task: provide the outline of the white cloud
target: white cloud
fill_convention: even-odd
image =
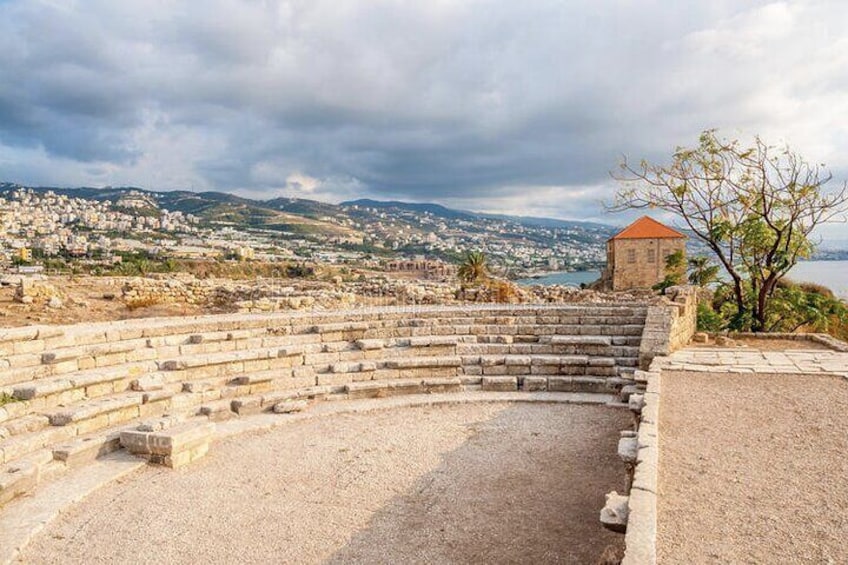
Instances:
[[[8,180],[37,184],[135,184],[155,189],[184,188],[232,190],[255,196],[299,195],[335,201],[363,196],[442,201],[473,209],[524,210],[533,215],[604,218],[596,202],[614,189],[607,175],[621,154],[655,160],[667,158],[675,146],[695,143],[700,130],[716,126],[732,137],[761,133],[768,141],[787,142],[811,160],[827,162],[837,174],[848,175],[848,3],[803,0],[778,2],[727,0],[682,3],[580,0],[576,2],[469,0],[399,3],[392,0],[313,0],[105,1],[57,3],[11,0],[0,4],[0,163]]]

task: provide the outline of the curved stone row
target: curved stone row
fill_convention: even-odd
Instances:
[[[628,384],[637,366],[648,308],[646,304],[605,305],[547,306],[482,305],[454,307],[385,308],[335,312],[264,315],[232,315],[139,320],[51,327],[43,326],[0,330],[0,469],[0,504],[31,489],[39,482],[121,447],[121,434],[136,453],[162,455],[149,447],[152,441],[174,442],[185,422],[219,421],[261,411],[289,412],[302,409],[313,401],[466,390],[576,392],[615,394]],[[175,463],[186,462],[204,449],[187,441],[186,456]]]

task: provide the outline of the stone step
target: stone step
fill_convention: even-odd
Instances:
[[[104,431],[75,439],[67,443],[52,447],[53,458],[64,463],[70,467],[85,465],[103,456],[120,449],[120,431],[116,430]]]
[[[159,361],[158,368],[163,371],[172,371],[224,364],[250,361],[274,359],[289,356],[289,351],[286,349],[274,348],[260,348],[262,349],[221,352],[216,354],[207,354],[188,356],[183,356],[175,359]]]
[[[532,392],[540,391],[559,392],[574,392],[608,394],[615,394],[630,381],[618,378],[608,378],[588,376],[528,376],[523,378],[519,377],[521,390]]]
[[[54,403],[73,402],[87,398],[93,398],[120,391],[114,383],[119,382],[130,381],[156,368],[155,362],[131,363],[115,366],[71,373],[57,377],[37,380],[13,386],[13,397],[19,400],[27,400],[42,399],[46,402],[40,404],[32,403],[33,409],[44,409],[50,405],[50,400]]]
[[[19,496],[25,495],[34,490],[39,481],[40,467],[37,462],[34,462],[22,460],[11,463],[0,468],[0,507],[10,501]]]
[[[77,430],[74,426],[62,427],[54,427],[49,425],[29,432],[19,434],[0,441],[0,463],[7,464],[27,456],[33,453],[51,446],[69,441],[78,435]]]
[[[457,377],[447,378],[415,379],[405,379],[359,382],[346,385],[344,391],[350,399],[385,397],[406,394],[413,394],[447,392],[459,392],[462,388],[461,379]]]
[[[201,405],[198,412],[201,415],[205,416],[210,420],[215,422],[220,421],[224,421],[235,417],[238,415],[232,409],[232,399],[226,398],[208,402],[206,402]]]
[[[413,357],[392,359],[385,362],[386,367],[392,369],[410,369],[433,368],[458,367],[463,363],[459,356],[434,356],[432,357]]]
[[[540,340],[543,343],[549,343],[552,345],[587,345],[612,346],[612,338],[608,335],[597,336],[591,335],[552,335]]]
[[[141,363],[155,359],[157,351],[151,348],[141,347],[132,351],[109,354],[98,358],[90,357],[78,357],[66,359],[55,359],[47,363],[42,363],[21,367],[12,368],[0,371],[0,387],[8,387],[44,379],[100,369],[105,369],[137,363]]]
[[[249,372],[244,374],[226,375],[218,377],[175,382],[183,392],[195,394],[203,394],[208,399],[226,396],[226,393],[233,392],[230,396],[241,394],[254,394],[275,389],[286,389],[314,386],[316,382],[316,374],[311,367],[298,367],[294,368],[278,368],[262,371]],[[214,395],[216,391],[222,393],[215,397]]]
[[[401,347],[418,348],[441,347],[454,347],[459,343],[466,339],[470,339],[474,336],[467,336],[463,337],[457,336],[417,336],[415,337],[404,338],[396,340],[396,345]]]
[[[348,319],[377,320],[384,325],[409,320],[408,312],[397,309],[391,312],[386,309],[371,308],[334,314],[305,313],[247,314],[204,316],[193,318],[170,318],[150,319],[144,328],[139,328],[134,321],[127,321],[55,327],[34,327],[6,329],[0,337],[0,349],[5,344],[39,340],[47,342],[51,339],[80,344],[114,341],[141,337],[150,338],[181,334],[185,337],[210,332],[244,331],[253,328],[284,330],[298,324],[314,326],[317,322],[344,324]],[[417,320],[432,320],[436,323],[463,319],[470,324],[478,320],[511,319],[548,323],[555,318],[563,318],[570,322],[586,324],[600,323],[623,324],[628,322],[641,323],[646,315],[646,305],[622,306],[581,304],[577,305],[491,307],[495,305],[476,305],[477,314],[469,316],[465,307],[416,307]],[[629,316],[631,320],[620,320]]]
[[[53,412],[48,415],[51,426],[64,426],[89,420],[113,413],[121,413],[114,419],[123,418],[123,422],[140,416],[138,408],[143,402],[144,394],[133,392],[94,400],[82,403]]]
[[[457,346],[457,353],[461,355],[511,354],[526,355],[596,355],[618,357],[638,356],[639,347],[628,345],[611,345],[607,346],[585,345],[554,345],[549,343],[471,344],[462,343]]]
[[[48,427],[50,424],[49,418],[45,415],[33,413],[29,413],[14,419],[10,419],[0,424],[0,440],[4,440],[14,436],[18,436],[34,432]]]
[[[620,374],[619,360],[626,363],[635,362],[629,358],[597,357],[582,355],[561,356],[557,355],[483,355],[481,356],[462,356],[462,371],[466,375],[503,376],[516,375],[559,375],[578,376],[582,375],[614,377]]]
[[[18,382],[96,368],[152,359],[156,355],[153,351],[144,347],[144,343],[132,342],[101,343],[90,347],[77,346],[57,348],[52,350],[20,354],[4,358],[1,363],[7,368],[0,380],[0,387]]]
[[[71,430],[71,436],[84,435],[100,430],[117,426],[126,422],[142,417],[159,416],[171,407],[171,400],[174,394],[168,391],[159,391],[142,393],[132,392],[118,394],[76,404],[47,414],[52,426]]]

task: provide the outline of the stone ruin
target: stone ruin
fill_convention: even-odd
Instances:
[[[301,411],[323,401],[429,393],[509,391],[601,395],[608,404],[638,413],[639,426],[623,432],[619,449],[628,479],[623,494],[611,493],[601,520],[611,528],[630,531],[626,510],[642,502],[642,471],[652,465],[650,425],[652,418],[650,366],[655,357],[665,355],[689,340],[694,330],[695,297],[691,289],[675,288],[661,301],[643,302],[531,305],[421,306],[278,314],[241,314],[136,320],[66,326],[37,326],[0,330],[0,505],[121,448],[157,464],[180,468],[205,455],[216,436],[216,422],[265,412],[283,414]]]

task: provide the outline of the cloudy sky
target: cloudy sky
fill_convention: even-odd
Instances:
[[[827,163],[838,181],[848,177],[848,1],[802,1],[502,0],[200,0],[0,0],[0,179],[35,185],[133,185],[153,189],[225,190],[256,197],[295,196],[332,201],[363,197],[432,201],[470,209],[609,221],[598,203],[616,188],[608,176],[621,155],[662,161],[678,146],[695,144],[699,131],[715,127],[731,138],[759,133],[771,142],[785,142],[812,161]]]

